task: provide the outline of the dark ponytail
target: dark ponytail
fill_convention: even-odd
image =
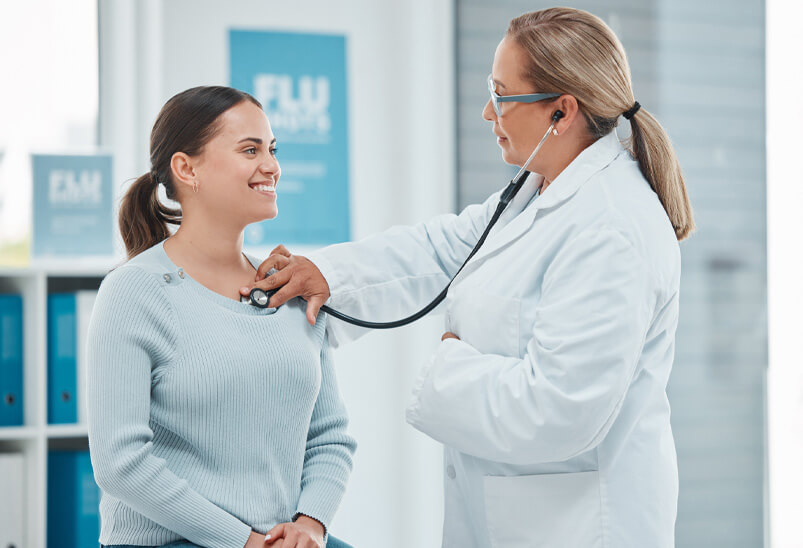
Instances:
[[[122,200],[119,215],[119,226],[129,259],[171,236],[168,225],[180,225],[182,214],[180,209],[169,208],[159,200],[158,188],[160,183],[164,185],[168,199],[179,201],[172,176],[171,163],[174,153],[182,152],[192,157],[201,153],[203,148],[215,135],[219,129],[219,117],[229,109],[244,101],[248,101],[261,108],[261,104],[249,94],[229,87],[217,86],[203,86],[189,89],[174,96],[162,108],[151,131],[150,148],[151,171],[137,179],[130,187]]]
[[[162,241],[170,236],[168,224],[179,225],[181,221],[181,210],[169,208],[160,202],[158,194],[158,185],[150,172],[138,178],[128,190],[122,201],[119,216],[119,226],[129,259]]]

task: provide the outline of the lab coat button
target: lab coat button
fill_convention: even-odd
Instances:
[[[170,275],[170,274],[165,273],[163,277],[166,283],[170,283],[172,279]]]
[[[178,270],[178,274],[181,279],[184,279],[185,275],[185,274],[182,268],[179,268]]]
[[[453,465],[448,465],[447,468],[447,476],[451,479],[455,479],[456,475],[456,473],[455,469]]]

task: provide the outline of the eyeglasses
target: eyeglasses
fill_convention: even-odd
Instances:
[[[515,95],[505,96],[501,96],[496,93],[496,86],[491,74],[488,77],[488,87],[490,94],[492,105],[497,116],[501,116],[501,110],[500,103],[507,102],[532,103],[561,96],[561,93],[539,93]]]

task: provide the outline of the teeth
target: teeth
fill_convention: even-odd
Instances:
[[[255,185],[251,188],[253,188],[258,191],[267,192],[275,192],[275,186],[270,186],[261,184],[259,185]]]

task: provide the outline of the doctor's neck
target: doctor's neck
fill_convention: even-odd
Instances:
[[[586,148],[592,143],[587,139],[572,139],[567,135],[567,139],[562,142],[560,146],[552,148],[549,152],[549,164],[540,167],[540,173],[544,178],[540,188],[541,195],[579,155]]]

